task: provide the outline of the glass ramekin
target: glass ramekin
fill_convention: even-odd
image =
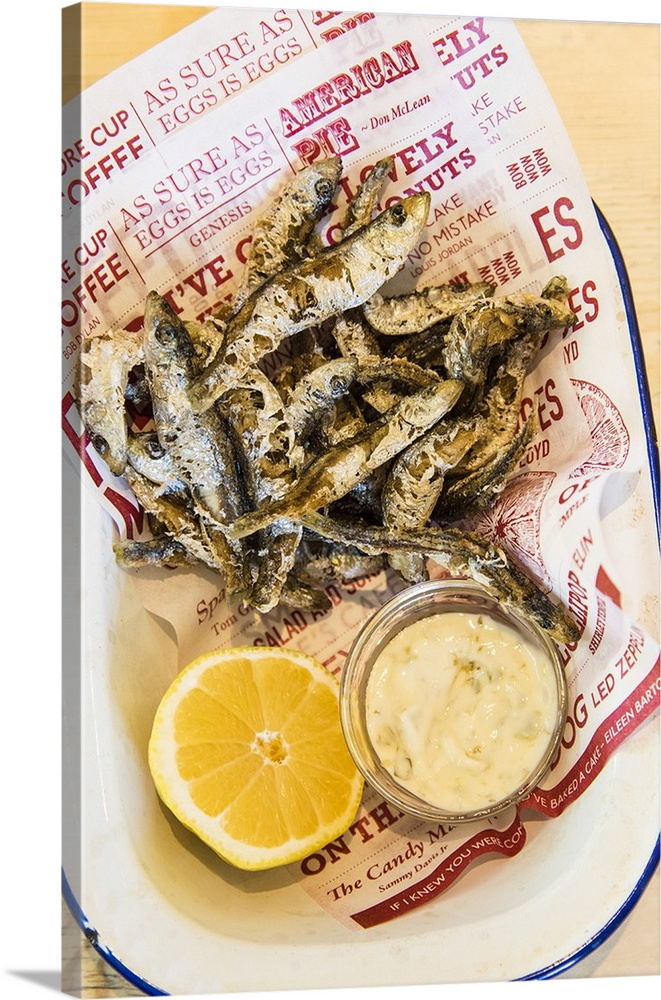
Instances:
[[[406,813],[425,819],[451,823],[476,821],[494,815],[523,800],[541,781],[550,768],[558,750],[566,722],[568,694],[566,677],[557,646],[534,622],[502,605],[481,587],[471,581],[443,579],[412,585],[393,598],[369,618],[361,628],[350,649],[340,681],[340,715],[345,738],[351,755],[367,782],[391,804]],[[470,811],[457,812],[423,800],[399,782],[382,764],[368,733],[366,706],[367,689],[371,671],[378,656],[387,644],[405,627],[423,618],[448,612],[482,613],[514,629],[523,641],[547,654],[552,663],[557,693],[557,715],[546,749],[524,782],[498,801]]]

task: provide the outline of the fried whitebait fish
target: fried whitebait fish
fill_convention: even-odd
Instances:
[[[442,421],[411,445],[392,463],[381,494],[381,508],[383,524],[387,528],[411,530],[428,526],[444,485],[446,474],[455,467],[483,432],[484,420],[479,417],[458,418]],[[389,554],[389,564],[411,583],[420,582],[428,577],[426,556],[421,553],[399,552]]]
[[[293,264],[306,255],[306,247],[315,227],[330,203],[341,175],[342,163],[340,157],[332,157],[304,167],[284,189],[269,208],[258,220],[253,230],[248,258],[241,282],[233,300],[233,311],[238,311],[248,297],[264,284],[266,280],[281,270]]]
[[[129,384],[129,375],[144,359],[142,341],[139,334],[120,329],[115,331],[90,337],[83,342],[77,376],[76,389],[82,421],[95,449],[104,460],[113,474],[121,475],[127,463],[127,424],[125,399]]]
[[[232,301],[223,301],[203,321],[182,320],[155,290],[147,295],[142,332],[113,331],[85,341],[77,381],[78,402],[86,433],[112,473],[124,476],[147,515],[153,538],[116,543],[115,554],[120,566],[184,567],[200,561],[223,576],[228,597],[265,614],[280,604],[324,610],[331,606],[323,582],[353,579],[389,566],[410,583],[427,577],[430,558],[453,574],[474,577],[502,600],[529,614],[556,639],[574,641],[577,627],[500,548],[459,527],[471,513],[492,502],[536,429],[535,415],[520,423],[521,396],[544,334],[574,324],[565,277],[556,276],[537,295],[527,292],[498,296],[492,283],[444,284],[389,297],[386,284],[405,264],[427,222],[430,195],[414,195],[380,211],[379,195],[391,172],[392,158],[386,156],[371,168],[335,228],[339,241],[323,247],[318,231],[340,181],[341,161],[335,156],[302,169],[258,217],[247,263]],[[153,417],[153,430],[134,433],[131,410]],[[292,360],[283,361],[285,341]]]
[[[221,415],[214,407],[201,415],[194,412],[189,400],[188,390],[195,367],[195,346],[186,326],[176,315],[167,302],[154,291],[147,296],[144,324],[144,358],[151,395],[154,421],[159,442],[171,457],[176,473],[187,484],[205,530],[215,536],[217,529],[229,526],[244,509],[244,505],[233,446]],[[226,568],[233,581],[244,578],[245,564],[243,546],[221,539],[215,548],[219,557],[226,559]]]
[[[484,281],[468,285],[449,285],[433,286],[402,295],[387,298],[377,293],[363,305],[362,312],[367,322],[372,329],[380,334],[388,336],[404,336],[422,332],[437,324],[451,319],[468,307],[477,303],[481,304],[495,293],[495,286]]]
[[[165,538],[175,541],[184,549],[191,560],[201,562],[224,575],[228,591],[233,594],[240,593],[244,588],[243,567],[235,563],[228,540],[219,529],[206,526],[193,505],[184,505],[161,492],[156,485],[136,471],[132,466],[126,465],[125,476],[136,498],[147,512],[155,516],[164,529],[163,547],[161,551],[165,565],[171,565],[170,557],[173,551],[165,546]],[[136,551],[119,542],[114,551],[120,561],[126,561]],[[154,563],[157,546],[153,545],[150,563]]]
[[[200,374],[191,386],[191,401],[197,412],[206,410],[227,390],[238,383],[247,369],[276,348],[288,336],[329,319],[349,309],[360,305],[401,269],[409,252],[413,249],[426,222],[431,198],[426,193],[408,197],[380,214],[373,221],[336,245],[274,276],[249,298],[227,326],[225,349]]]
[[[394,156],[386,156],[378,161],[369,172],[359,188],[355,196],[350,200],[341,226],[344,237],[347,237],[370,222],[376,206],[383,185],[388,174],[392,169],[394,161]]]
[[[491,360],[509,343],[525,334],[539,333],[572,326],[577,318],[564,300],[523,292],[484,301],[478,300],[466,309],[459,312],[453,319],[444,341],[443,361],[448,376],[462,379],[469,384],[476,386],[483,383]]]
[[[229,537],[239,539],[251,534],[281,517],[298,518],[307,511],[316,510],[331,503],[349,492],[375,469],[387,462],[444,416],[456,401],[461,392],[462,384],[455,381],[440,381],[414,395],[402,399],[383,415],[366,425],[364,429],[311,464],[283,498],[265,502],[255,510],[237,518],[228,530]]]
[[[227,412],[240,469],[244,478],[249,506],[257,505],[267,498],[284,496],[295,480],[303,454],[290,423],[282,398],[265,374],[254,368],[241,384],[227,394],[223,404]],[[249,603],[260,612],[266,613],[289,595],[288,578],[293,568],[302,531],[301,525],[284,518],[273,522],[256,535],[246,552],[253,582],[248,598]]]

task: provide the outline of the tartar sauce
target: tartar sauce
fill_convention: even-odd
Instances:
[[[502,800],[518,789],[543,758],[556,723],[558,709],[557,688],[553,664],[547,653],[528,644],[510,627],[486,615],[463,612],[434,614],[406,627],[383,648],[372,668],[366,692],[367,730],[382,764],[399,783],[428,803],[456,812],[478,810]]]

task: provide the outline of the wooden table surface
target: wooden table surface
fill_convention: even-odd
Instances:
[[[660,26],[653,25],[528,20],[515,22],[550,91],[569,133],[591,194],[614,230],[628,268],[643,345],[656,428],[659,424],[659,136]],[[63,10],[63,97],[65,102],[109,72],[179,30],[213,8],[205,7],[83,3],[82,32],[80,50],[69,30],[75,7]],[[563,977],[659,976],[659,873],[658,868],[645,893],[624,923],[608,941]],[[142,995],[106,965],[84,939],[64,906],[62,990],[84,998]]]

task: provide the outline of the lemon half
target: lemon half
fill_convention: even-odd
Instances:
[[[182,670],[163,697],[156,712],[148,749],[149,766],[158,794],[173,814],[221,857],[237,867],[250,870],[266,869],[299,860],[344,833],[357,813],[364,783],[348,752],[340,723],[338,682],[318,661],[304,653],[285,648],[242,647],[214,651],[200,656]]]

